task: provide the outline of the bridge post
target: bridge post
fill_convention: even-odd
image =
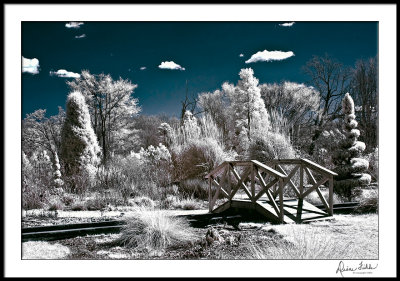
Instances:
[[[254,205],[256,201],[255,200],[255,167],[254,163],[251,163],[251,197],[252,195],[251,201],[252,201]]]
[[[232,190],[231,185],[230,170],[230,166],[229,161],[226,165],[226,170],[227,168],[226,172],[227,180],[227,191],[229,195],[230,196],[231,196]]]
[[[211,175],[209,178],[209,197],[208,195],[209,199],[209,211],[211,214],[212,210],[212,194],[211,190],[212,192],[211,184],[212,186],[211,181]]]
[[[332,174],[329,178],[329,213],[332,217],[333,215],[333,178]]]
[[[284,213],[283,196],[283,180],[281,177],[279,180],[279,200],[280,204],[279,209],[280,207],[279,219],[282,224],[284,221]]]

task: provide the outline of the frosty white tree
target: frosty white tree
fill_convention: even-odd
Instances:
[[[128,140],[135,131],[132,127],[133,125],[132,119],[140,110],[137,99],[131,96],[134,90],[138,86],[128,81],[121,78],[115,82],[110,75],[101,74],[97,75],[90,74],[89,71],[84,70],[79,78],[67,83],[73,91],[80,91],[84,96],[89,107],[92,118],[92,125],[101,145],[103,154],[103,163],[106,163],[109,156],[113,149],[115,144],[121,145],[126,140]]]
[[[258,86],[258,79],[254,77],[254,73],[251,68],[241,69],[239,74],[240,78],[236,86],[226,83],[223,84],[223,88],[230,100],[230,106],[229,111],[234,133],[234,146],[238,148],[238,154],[246,150],[248,142],[249,142],[254,134],[258,131],[268,131],[270,127],[269,120],[269,116],[264,104],[264,102],[261,97],[260,89]]]
[[[358,124],[355,118],[354,101],[348,92],[346,94],[342,101],[342,112],[344,115],[343,131],[346,137],[341,143],[340,147],[334,155],[333,160],[337,166],[334,170],[338,175],[334,183],[334,189],[337,194],[351,201],[356,196],[360,193],[360,186],[367,185],[371,182],[371,175],[364,173],[368,168],[369,164],[367,160],[360,158],[361,154],[365,149],[365,143],[358,141],[357,140],[360,135],[360,131],[356,129]]]
[[[65,171],[67,176],[74,175],[83,171],[92,174],[95,172],[95,168],[100,162],[101,151],[91,124],[89,111],[83,95],[79,92],[71,92],[67,98],[66,111],[66,117],[61,134],[62,138],[61,147],[61,156],[63,160]]]

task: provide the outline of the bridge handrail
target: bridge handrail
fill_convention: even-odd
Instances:
[[[310,160],[303,158],[301,158],[302,163],[308,166],[312,169],[316,170],[323,174],[327,174],[333,176],[337,176],[337,173],[334,172],[328,169],[321,166]]]

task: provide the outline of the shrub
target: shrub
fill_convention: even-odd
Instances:
[[[164,251],[169,246],[185,242],[192,241],[197,237],[191,230],[187,222],[181,218],[168,216],[164,211],[149,211],[143,208],[139,208],[135,211],[135,215],[127,221],[127,225],[123,227],[120,237],[115,241],[120,245],[131,248],[136,248],[139,250],[146,250],[150,252],[155,251]]]
[[[354,210],[355,213],[377,213],[378,211],[379,200],[378,195],[378,191],[376,190],[364,190],[362,197],[361,195],[360,203]]]
[[[77,202],[72,205],[71,208],[72,211],[82,211],[87,210],[85,204],[86,203],[79,201],[81,202]]]
[[[140,207],[151,209],[152,209],[156,206],[155,205],[154,201],[150,198],[146,196],[142,196],[134,198],[134,203]]]
[[[264,134],[259,134],[252,139],[250,143],[247,158],[253,160],[257,160],[263,163],[266,163],[272,159],[287,159],[296,157],[296,153],[289,140],[282,135],[277,133],[271,132],[267,132]]]
[[[93,199],[90,199],[85,202],[85,209],[90,210],[101,210],[105,208],[108,204],[104,197],[97,196]]]
[[[374,181],[378,181],[378,172],[379,160],[378,158],[379,154],[378,147],[376,147],[375,150],[367,155],[367,158],[369,162],[369,167],[368,172],[371,174],[372,178]]]
[[[64,209],[64,205],[61,200],[60,200],[56,198],[51,198],[49,201],[48,205],[48,209],[49,211],[62,210]]]
[[[211,138],[206,138],[204,139],[193,139],[181,147],[174,147],[172,151],[173,159],[175,170],[175,178],[178,180],[197,178],[202,178],[224,161],[233,160],[235,155],[231,152],[225,152],[222,146],[215,140]]]
[[[203,200],[208,200],[208,185],[205,179],[188,179],[181,181],[179,187],[179,191],[180,195],[184,198],[195,198]]]

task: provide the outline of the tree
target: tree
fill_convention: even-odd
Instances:
[[[321,109],[315,120],[316,128],[313,137],[314,142],[317,140],[324,129],[324,126],[327,122],[332,121],[337,118],[340,112],[340,101],[348,89],[349,79],[349,70],[343,67],[343,65],[335,59],[325,53],[325,57],[314,56],[307,63],[303,69],[311,78],[311,84],[321,93]],[[314,149],[313,143],[310,147],[310,153],[311,155]]]
[[[47,150],[50,154],[53,165],[57,164],[58,155],[60,151],[61,135],[61,128],[65,118],[65,111],[59,106],[59,114],[49,117],[51,118],[46,117],[46,109],[41,109],[37,110],[32,113],[28,114],[22,123],[22,150],[28,155],[32,155],[34,151],[41,150]]]
[[[91,124],[89,111],[83,95],[79,92],[73,92],[68,95],[66,107],[66,117],[61,134],[61,156],[63,160],[66,175],[69,176],[85,172],[90,175],[94,174],[96,166],[100,164],[101,151],[97,141],[97,139]]]
[[[221,86],[229,98],[230,106],[228,110],[230,114],[230,123],[232,127],[234,142],[234,147],[236,147],[238,153],[244,152],[247,148],[248,144],[252,137],[260,131],[268,131],[270,127],[269,116],[262,99],[260,89],[258,86],[258,79],[254,77],[254,73],[251,68],[241,69],[239,74],[240,78],[236,86],[226,83]]]
[[[216,90],[213,92],[204,92],[199,94],[197,99],[197,103],[201,110],[203,112],[209,115],[213,120],[221,131],[223,135],[224,140],[226,140],[228,136],[228,131],[229,131],[228,127],[229,115],[226,109],[228,108],[229,104],[226,96],[224,91]]]
[[[274,131],[280,131],[288,134],[294,143],[305,137],[302,133],[312,125],[312,120],[316,112],[318,112],[320,103],[320,93],[313,87],[286,81],[279,84],[260,84],[261,95],[264,101],[271,118],[271,124]],[[305,133],[309,136],[309,131]]]
[[[360,135],[360,131],[356,129],[358,124],[356,120],[353,98],[347,92],[342,102],[342,112],[344,116],[343,132],[346,138],[341,142],[340,147],[334,154],[333,159],[334,164],[337,166],[334,170],[338,175],[335,179],[334,184],[334,191],[340,196],[350,201],[359,194],[361,193],[360,186],[367,185],[371,182],[371,175],[364,173],[368,168],[369,164],[367,160],[360,158],[361,154],[365,149],[365,143],[358,141],[357,140]]]
[[[360,106],[356,106],[356,111],[359,112],[360,121],[359,123],[363,138],[372,152],[377,145],[377,118],[378,114],[377,103],[377,63],[376,58],[371,58],[368,60],[358,60],[355,67],[352,71],[352,76],[350,84],[350,90],[355,102]]]
[[[100,142],[102,149],[103,163],[106,163],[111,153],[116,148],[116,144],[121,145],[121,142],[130,138],[134,132],[132,119],[140,110],[137,99],[132,97],[132,94],[137,85],[133,84],[128,80],[121,79],[114,81],[110,75],[101,74],[97,75],[90,74],[88,70],[83,70],[79,78],[67,83],[73,91],[79,91],[83,94],[88,105],[91,116],[91,120],[93,128]]]

